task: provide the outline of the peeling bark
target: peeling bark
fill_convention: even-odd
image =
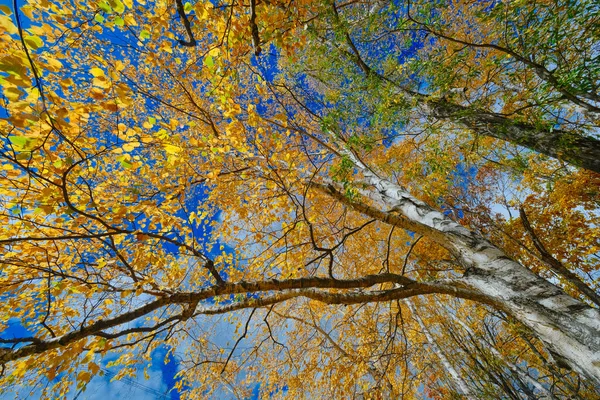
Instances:
[[[451,252],[465,270],[462,281],[471,288],[496,301],[500,307],[528,327],[552,350],[564,358],[574,370],[600,384],[600,311],[589,306],[569,296],[561,289],[535,274],[524,266],[509,258],[505,253],[478,234],[469,230],[413,196],[403,188],[378,176],[350,152],[344,152],[364,176],[364,183],[368,189],[359,189],[360,193],[374,202],[377,206],[371,207],[361,202],[348,199],[329,184],[327,192],[342,202],[386,223],[391,223],[427,236]]]

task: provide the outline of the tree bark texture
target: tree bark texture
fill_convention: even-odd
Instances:
[[[349,199],[330,185],[328,192],[339,200],[372,217],[427,236],[450,251],[465,270],[461,282],[487,297],[494,299],[497,305],[529,328],[553,351],[560,355],[576,371],[600,384],[600,311],[589,306],[567,295],[564,291],[510,258],[505,253],[478,234],[469,230],[413,196],[402,187],[378,176],[350,152],[345,152],[364,175],[367,188],[359,190],[362,195],[371,199],[375,206],[369,206],[359,201]]]

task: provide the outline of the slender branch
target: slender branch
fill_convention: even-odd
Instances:
[[[221,375],[225,370],[234,352],[239,344],[247,335],[249,325],[254,314],[256,310],[256,308],[254,308],[250,314],[247,320],[245,325],[243,334],[238,338],[236,342],[228,356],[226,361],[221,371]]]
[[[550,267],[550,269],[558,275],[564,278],[589,298],[593,302],[600,307],[600,297],[593,289],[588,286],[574,273],[568,269],[547,250],[533,229],[523,208],[524,207],[520,207],[519,212],[523,226],[530,236],[535,247],[541,255],[541,260]]]
[[[410,255],[412,251],[416,245],[423,237],[424,236],[419,236],[411,245],[405,257],[403,266],[401,274],[404,275],[405,275],[405,271]]]
[[[48,241],[63,240],[85,239],[98,238],[122,234],[122,232],[103,232],[105,233],[91,234],[93,233],[85,234],[79,234],[67,235],[42,237],[18,237],[0,240],[0,244],[10,244],[20,242]]]

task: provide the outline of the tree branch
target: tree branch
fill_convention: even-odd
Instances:
[[[112,334],[105,330],[136,320],[168,305],[188,305],[187,309],[181,316],[171,317],[171,321],[182,316],[189,318],[199,302],[216,296],[249,293],[255,294],[268,291],[280,291],[280,293],[265,296],[261,298],[251,297],[239,302],[218,307],[201,310],[193,314],[217,314],[247,308],[257,308],[281,302],[296,297],[304,297],[328,304],[355,304],[369,302],[380,302],[432,293],[447,294],[501,307],[490,298],[474,290],[456,285],[437,283],[418,283],[400,275],[384,273],[376,275],[368,275],[357,279],[340,280],[328,278],[301,278],[285,280],[271,280],[252,282],[227,283],[188,293],[177,293],[159,298],[136,309],[113,318],[100,320],[57,337],[45,340],[30,338],[25,340],[33,343],[16,349],[0,348],[0,364],[1,364],[66,346],[90,336],[121,336],[124,332]],[[382,283],[388,283],[403,286],[388,290],[365,292],[356,290]],[[317,289],[319,288],[334,289],[355,289],[350,292],[343,293]],[[141,332],[147,332],[149,328],[136,328]],[[164,321],[154,328],[164,326]]]
[[[570,283],[578,289],[592,301],[597,305],[600,306],[600,297],[593,289],[589,287],[574,273],[568,269],[547,250],[533,229],[523,208],[524,207],[520,207],[519,212],[523,226],[530,236],[535,247],[541,255],[541,260],[550,267],[550,269],[558,275],[564,278]]]
[[[255,56],[259,56],[262,50],[260,44],[259,30],[256,21],[256,0],[250,0],[250,11],[251,9],[250,23],[252,39],[252,42],[254,49]]]
[[[187,47],[195,47],[197,43],[193,35],[190,22],[187,15],[186,15],[184,6],[181,0],[176,0],[177,10],[180,17],[185,27],[189,40],[190,41],[180,40],[179,41],[180,44]]]
[[[228,356],[226,361],[221,371],[221,375],[224,372],[234,352],[241,341],[242,340],[247,336],[248,328],[252,318],[256,310],[256,308],[254,308],[250,314],[250,315],[247,320],[245,325],[243,334],[238,338],[236,342]]]

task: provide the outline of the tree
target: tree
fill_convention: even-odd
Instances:
[[[355,64],[360,72],[377,84],[371,86],[383,100],[381,106],[390,107],[397,119],[404,113],[419,113],[431,120],[439,120],[466,128],[478,135],[491,136],[600,173],[596,158],[600,148],[596,135],[587,135],[588,127],[598,125],[597,57],[578,50],[598,41],[597,28],[589,26],[589,17],[597,19],[598,7],[590,2],[553,2],[491,6],[492,2],[481,2],[474,6],[467,2],[431,4],[407,1],[399,4],[375,5],[365,17],[355,9],[347,12],[347,20],[342,19],[334,2],[330,13],[315,28],[318,39],[327,44],[326,49],[338,53],[341,59]],[[580,12],[584,19],[570,18],[566,24],[559,18],[563,11],[569,15]],[[565,101],[592,113],[580,120],[580,110],[572,111]],[[511,57],[526,67],[524,71],[516,70]],[[583,89],[572,88],[577,79]],[[418,58],[408,58],[412,53],[418,53]],[[459,31],[456,35],[443,29]],[[361,43],[369,44],[365,50]]]
[[[495,322],[508,327],[507,314],[528,339],[508,349],[510,376],[478,361],[471,368],[489,369],[487,376],[509,384],[525,378],[519,362],[535,365],[531,351],[573,370],[567,382],[583,377],[585,390],[592,395],[600,380],[600,312],[586,302],[598,300],[593,280],[598,250],[598,193],[589,183],[598,182],[598,148],[593,133],[597,79],[587,52],[577,76],[587,79],[580,88],[557,72],[550,78],[522,60],[524,71],[501,63],[494,75],[494,52],[454,60],[439,57],[457,42],[455,23],[446,18],[450,5],[423,11],[433,19],[423,23],[410,6],[369,2],[342,3],[258,1],[225,3],[139,2],[108,0],[92,5],[81,1],[32,3],[22,6],[13,19],[2,9],[4,115],[2,126],[1,258],[2,324],[16,318],[32,335],[0,338],[1,387],[49,379],[44,395],[68,393],[74,381],[82,389],[100,369],[103,357],[124,352],[113,364],[122,368],[118,376],[130,374],[162,343],[175,352],[183,371],[177,387],[191,398],[206,397],[225,386],[241,398],[258,383],[264,396],[419,396],[417,384],[445,382],[441,370],[426,377],[421,348],[409,345],[422,336],[403,315],[402,300],[421,295],[445,303],[452,297],[502,312]],[[484,24],[501,18],[502,4],[483,9],[464,20],[478,28],[476,38],[495,40],[497,27]],[[535,106],[522,108],[506,91],[533,73],[545,84],[533,95]],[[478,70],[476,75],[500,76],[482,82],[470,81],[473,97],[463,101],[448,94],[464,67]],[[377,37],[391,19],[398,25],[386,34],[407,30],[411,59],[395,57],[400,41],[385,49]],[[228,350],[211,342],[210,330],[222,317],[237,327],[238,339]],[[477,346],[478,331],[422,308],[417,319],[423,327],[441,320],[467,332]],[[490,210],[500,196],[524,212],[519,219],[493,215]],[[582,43],[598,43],[594,24],[573,15],[568,23],[589,28]],[[515,194],[510,197],[489,183],[500,178],[511,182]],[[504,139],[561,160],[557,161],[479,135]],[[561,59],[570,60],[561,41],[575,40],[570,30],[559,37]],[[570,110],[568,102],[588,104],[586,113]],[[464,368],[455,368],[455,382],[466,382]],[[458,71],[448,82],[432,72]],[[565,281],[550,282],[544,275],[557,272]],[[597,9],[582,2],[583,10],[595,18]],[[525,60],[533,41],[516,53]],[[538,391],[562,396],[540,382]],[[530,14],[541,5],[522,5]],[[381,59],[382,71],[367,62]],[[535,36],[544,45],[550,33]],[[422,32],[431,33],[440,40],[428,40]]]

